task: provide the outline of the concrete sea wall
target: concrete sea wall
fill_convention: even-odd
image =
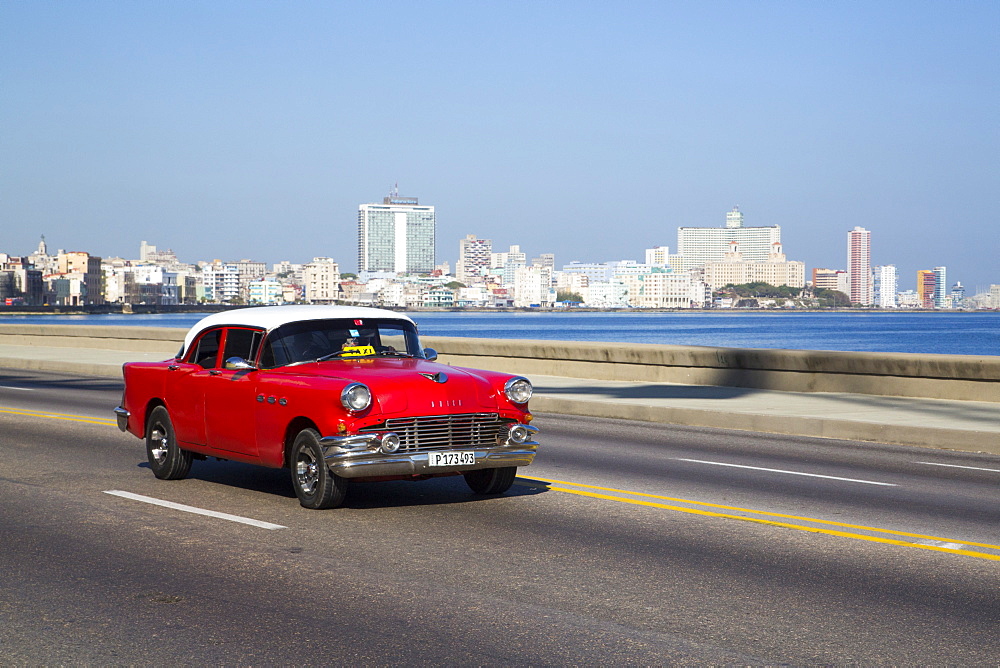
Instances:
[[[585,379],[720,386],[801,392],[830,392],[974,401],[1000,402],[1000,357],[984,356],[931,355],[722,348],[664,345],[464,338],[456,337],[423,337],[423,344],[437,350],[443,363],[522,374],[556,376]],[[186,331],[178,328],[0,324],[0,345],[100,349],[168,356],[177,353]]]

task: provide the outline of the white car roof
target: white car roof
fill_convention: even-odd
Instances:
[[[183,351],[187,351],[197,335],[208,327],[224,325],[260,328],[270,331],[286,323],[312,320],[353,318],[357,319],[376,318],[383,318],[414,321],[404,314],[382,309],[348,306],[303,305],[288,305],[286,306],[270,306],[235,309],[209,315],[197,322],[188,332],[185,337]]]

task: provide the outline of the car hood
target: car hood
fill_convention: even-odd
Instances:
[[[328,378],[363,383],[369,387],[379,410],[388,417],[401,412],[434,414],[473,412],[498,409],[496,391],[489,381],[470,370],[413,358],[360,358],[347,360],[334,360],[300,365],[284,369],[283,373]]]

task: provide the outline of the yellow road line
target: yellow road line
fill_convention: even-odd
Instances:
[[[20,409],[0,408],[0,413],[5,414],[63,420],[83,423],[116,426],[117,422],[116,419],[108,418],[97,418],[85,416],[71,415],[45,411],[40,411],[28,409]]]
[[[836,522],[825,520],[755,510],[604,487],[535,477],[521,479],[528,483],[534,481],[559,485],[570,485],[581,489],[572,489],[564,487],[548,487],[552,490],[587,497],[704,516],[732,519],[810,532],[894,545],[963,555],[983,559],[1000,561],[1000,556],[949,547],[922,544],[905,541],[795,524],[733,514],[665,504],[656,502],[585,491],[589,489],[713,508],[748,513],[761,516],[788,519],[907,537],[1000,550],[1000,546],[959,540],[953,540],[913,533]],[[117,420],[64,414],[28,409],[0,408],[0,414],[6,414],[35,417],[109,426],[116,426]]]
[[[570,482],[533,477],[525,481],[535,481],[560,485],[569,485],[584,489],[572,489],[564,487],[548,487],[552,490],[587,497],[704,516],[739,520],[815,533],[955,554],[990,560],[1000,561],[1000,555],[996,555],[957,548],[916,543],[907,541],[810,526],[714,511],[673,505],[588,491],[590,489],[655,499],[665,500],[717,509],[743,512],[761,516],[796,520],[845,528],[866,530],[879,533],[902,536],[952,544],[956,544],[1000,550],[1000,546],[959,540],[953,540],[919,534],[835,522],[824,520],[701,502]]]

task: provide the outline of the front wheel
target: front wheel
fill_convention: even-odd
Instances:
[[[192,453],[179,448],[176,439],[168,411],[164,406],[157,406],[151,413],[147,421],[146,436],[146,445],[148,462],[152,471],[157,478],[165,480],[176,480],[185,478],[190,470],[192,463]]]
[[[303,507],[311,509],[325,509],[337,507],[343,503],[346,495],[347,480],[332,473],[326,465],[322,448],[319,444],[319,433],[313,429],[304,429],[294,439],[290,456],[291,475],[294,490]]]
[[[517,467],[499,467],[501,468],[481,469],[467,472],[463,474],[467,484],[476,494],[491,495],[503,494],[513,485],[517,472]]]

